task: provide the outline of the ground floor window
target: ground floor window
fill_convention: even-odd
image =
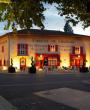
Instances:
[[[70,55],[70,66],[74,66],[78,67],[82,66],[85,59],[86,59],[85,55]]]
[[[0,66],[2,66],[2,60],[0,60]]]
[[[50,57],[52,58],[48,58],[48,65],[51,66],[57,66],[57,58]]]
[[[3,66],[7,66],[7,62],[4,58],[3,65]]]
[[[56,67],[60,65],[60,55],[58,54],[41,54],[43,55],[39,54],[36,54],[36,66],[40,68],[43,68],[45,66],[55,66]],[[41,58],[39,57],[42,56]]]

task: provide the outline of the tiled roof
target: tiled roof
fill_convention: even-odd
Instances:
[[[47,35],[71,35],[80,36],[84,36],[86,35],[81,35],[72,33],[68,33],[60,31],[52,30],[44,30],[36,29],[32,29],[28,30],[24,29],[25,30],[21,30],[17,31],[17,34],[34,34]]]
[[[36,34],[41,35],[60,35],[71,36],[75,36],[80,37],[78,36],[82,37],[86,37],[84,36],[88,37],[85,35],[81,35],[72,33],[68,33],[60,31],[52,30],[44,30],[36,29],[32,29],[26,30],[28,29],[22,29],[24,30],[19,30],[15,33],[18,34],[34,34],[38,35]],[[10,33],[6,33],[10,35],[15,34],[12,32],[8,32]]]

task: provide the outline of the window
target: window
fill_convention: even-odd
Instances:
[[[75,47],[75,54],[80,54],[80,47]]]
[[[6,66],[7,66],[7,62],[4,58],[4,62],[3,65]]]
[[[48,51],[51,52],[57,52],[58,50],[58,45],[48,45]]]
[[[2,60],[0,58],[0,66],[2,66]]]
[[[4,52],[4,46],[2,46],[2,52]]]
[[[28,55],[28,44],[18,44],[18,55],[24,55],[22,56],[26,55],[24,56]]]
[[[48,65],[51,66],[57,66],[57,58],[50,57],[52,58],[48,58]]]
[[[74,46],[76,47],[72,47],[72,54],[77,54],[75,55],[84,54],[84,48],[81,46]]]

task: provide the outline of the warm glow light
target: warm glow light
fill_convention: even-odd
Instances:
[[[37,70],[42,71],[44,70],[40,68]]]
[[[70,66],[70,64],[69,54],[68,53],[64,54],[61,54],[60,61],[61,59],[61,63],[60,66],[63,67],[61,66],[68,67]]]
[[[16,69],[16,70],[20,69],[20,62],[18,57],[17,57],[13,59],[13,65]]]
[[[88,61],[86,63],[86,67],[90,67],[90,65]]]
[[[39,60],[43,60],[43,55],[40,55],[39,58]]]
[[[78,58],[80,58],[80,55],[78,55]]]
[[[86,66],[89,67],[90,67],[90,56],[89,51],[86,51],[86,60],[87,58]]]
[[[7,70],[8,69],[7,66],[3,66],[3,70]]]
[[[69,62],[64,62],[63,61],[62,66],[67,67],[69,67]]]

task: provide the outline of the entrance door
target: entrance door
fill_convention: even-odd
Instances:
[[[51,66],[57,66],[57,58],[50,57],[52,58],[48,58],[48,65]]]
[[[25,70],[26,66],[26,58],[22,57],[21,59],[20,57],[20,70],[23,71]]]
[[[73,57],[72,56],[71,61],[70,63],[72,67],[73,66],[79,67],[83,65],[83,57]]]
[[[75,66],[80,67],[80,59],[75,59]]]

